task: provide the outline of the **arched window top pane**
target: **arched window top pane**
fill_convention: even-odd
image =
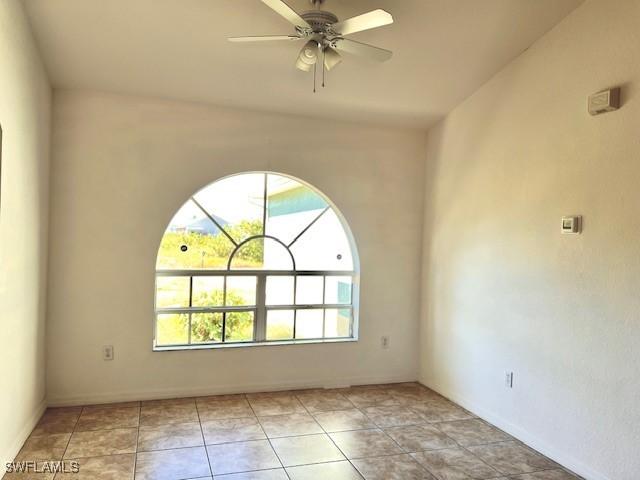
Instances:
[[[264,223],[265,174],[245,174],[228,177],[213,183],[196,193],[193,199],[215,218],[219,221],[220,225],[236,243],[240,243],[246,239],[264,233]]]
[[[350,271],[354,270],[354,261],[349,240],[342,224],[334,211],[330,209],[325,212],[290,248],[296,260],[296,267],[300,270],[321,270]]]
[[[357,338],[359,279],[357,254],[348,227],[337,210],[322,193],[302,181],[273,173],[263,172],[234,175],[215,182],[194,194],[171,219],[160,244],[156,267],[154,349],[210,348],[216,345],[247,343],[341,341]]]
[[[291,260],[286,248],[292,253],[297,270],[330,271],[354,271],[356,267],[349,234],[336,211],[322,194],[305,183],[286,176],[270,173],[247,173],[224,178],[202,189],[189,199],[172,219],[162,240],[157,260],[157,269],[224,269],[228,266],[240,269],[265,269],[282,270]],[[231,266],[228,259],[237,250]]]
[[[280,270],[291,271],[295,269],[294,263],[291,255],[286,247],[274,239],[266,237],[261,237],[250,240],[239,247],[231,260],[230,269]]]
[[[157,258],[156,269],[223,269],[227,267],[228,259],[235,246],[213,221],[221,220],[213,215],[213,220],[190,199],[182,207],[172,219],[162,239]]]
[[[288,245],[296,239],[313,220],[329,207],[324,198],[311,188],[293,179],[277,175],[269,174],[267,178],[267,185],[266,234],[277,238]]]

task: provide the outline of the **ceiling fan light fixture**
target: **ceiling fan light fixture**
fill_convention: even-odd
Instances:
[[[230,37],[229,41],[241,43],[281,41],[307,41],[297,57],[295,64],[296,68],[304,72],[313,72],[314,92],[316,91],[316,82],[318,71],[320,66],[322,78],[322,84],[324,88],[326,72],[333,69],[342,62],[341,53],[345,52],[375,61],[382,62],[389,60],[393,52],[374,46],[344,38],[347,35],[384,26],[393,23],[393,16],[384,10],[378,9],[340,21],[334,13],[322,9],[325,0],[308,0],[315,8],[309,11],[298,13],[287,4],[288,0],[261,0],[265,5],[289,22],[295,29],[295,33],[284,35]]]
[[[317,62],[318,56],[318,43],[312,39],[311,41],[307,42],[300,52],[300,53],[296,62],[296,68],[305,72],[309,72]]]
[[[324,50],[324,64],[327,71],[330,71],[342,62],[342,56],[336,51],[332,48],[328,46]]]

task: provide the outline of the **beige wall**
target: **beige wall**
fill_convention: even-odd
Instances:
[[[48,81],[32,39],[29,27],[18,0],[2,0],[0,4],[0,123],[3,128],[0,227],[0,376],[3,386],[0,390],[0,462],[13,458],[44,408],[45,392],[45,351],[44,324],[47,251],[50,93]]]
[[[637,480],[640,470],[640,153],[640,3],[636,0],[589,0],[453,112],[430,132],[426,178],[423,309],[421,325],[421,380],[591,479]],[[585,113],[587,95],[614,85],[623,85],[623,109],[594,118]],[[584,233],[580,236],[561,236],[560,217],[571,214],[584,214]],[[515,374],[513,391],[505,388],[504,373],[511,369]]]
[[[56,91],[54,105],[49,323],[48,390],[50,401],[57,404],[279,388],[409,380],[417,378],[419,293],[424,155],[427,135],[418,132],[358,126],[340,123],[98,93]],[[297,176],[320,189],[339,207],[349,223],[358,245],[361,264],[360,339],[358,343],[244,348],[152,353],[152,335],[155,257],[161,236],[173,214],[194,191],[222,176],[249,170],[269,170]],[[105,343],[115,345],[115,361],[103,362],[100,350]],[[390,349],[381,349],[380,336],[391,336]]]

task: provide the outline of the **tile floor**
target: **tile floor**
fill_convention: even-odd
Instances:
[[[41,461],[76,460],[79,464],[79,474],[56,474],[55,479],[96,480],[183,480],[191,479],[244,480],[479,480],[575,480],[579,478],[506,434],[421,385],[413,383],[356,387],[336,390],[314,390],[147,401],[95,406],[48,409],[17,457],[17,461]],[[53,474],[24,474],[8,473],[3,478],[53,479]]]

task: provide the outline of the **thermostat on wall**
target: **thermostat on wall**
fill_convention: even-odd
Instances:
[[[581,233],[581,229],[582,217],[580,216],[567,216],[562,218],[562,223],[561,228],[562,234],[577,234]]]
[[[602,91],[589,96],[588,103],[588,110],[591,115],[597,115],[616,110],[620,108],[620,88],[613,88],[608,90]]]

